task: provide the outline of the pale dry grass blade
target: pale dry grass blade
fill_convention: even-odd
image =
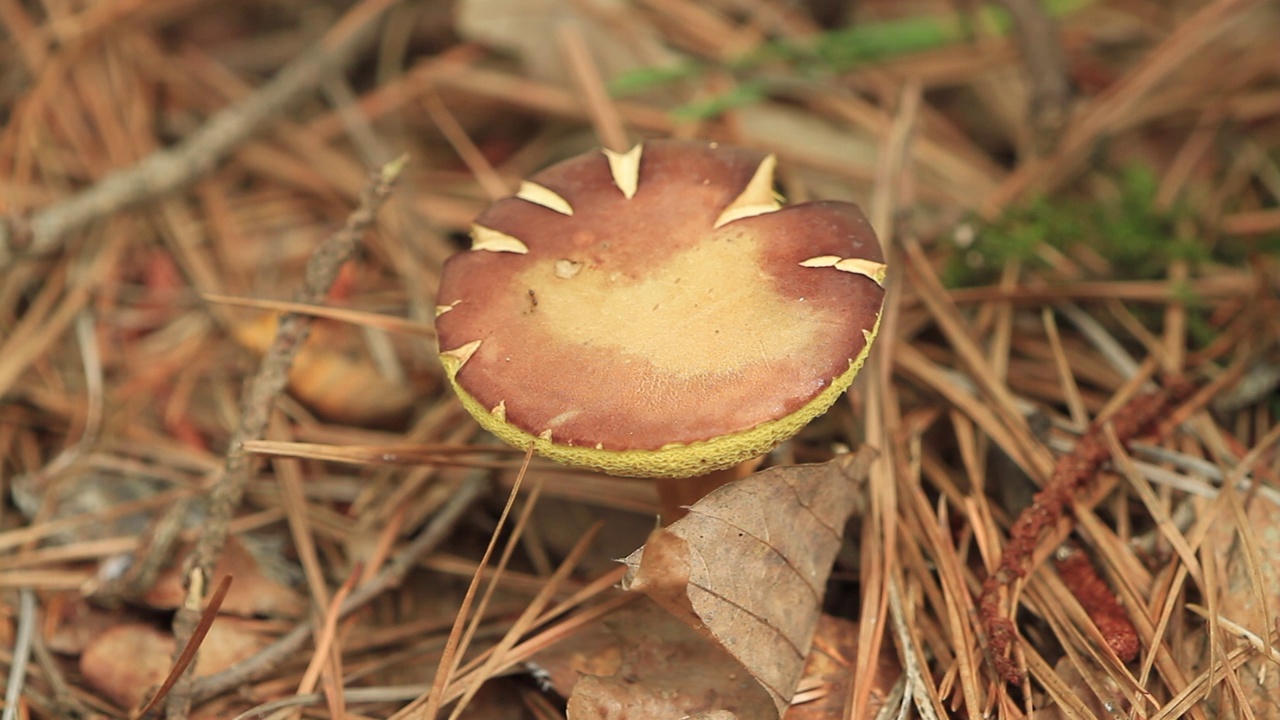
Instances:
[[[435,337],[434,328],[426,324],[406,319],[368,312],[337,307],[313,305],[293,302],[229,296],[203,292],[202,296],[207,302],[264,310],[279,313],[297,313],[339,321],[363,327],[410,335],[425,337]]]
[[[466,131],[436,94],[427,94],[421,102],[434,122],[475,177],[491,200],[496,200],[511,194],[508,182],[501,177],[466,133]]]
[[[565,57],[579,95],[582,99],[602,147],[620,153],[627,151],[631,147],[621,117],[610,98],[599,70],[591,56],[590,51],[580,29],[576,25],[564,24],[558,34],[558,41]]]
[[[314,605],[317,611],[330,606],[330,594],[325,579],[325,574],[317,553],[303,489],[303,470],[299,461],[283,458],[273,461],[281,491],[281,502]],[[273,418],[267,436],[274,438],[287,438],[287,430],[279,418]]]
[[[942,591],[941,604],[934,609],[943,616],[950,635],[950,649],[954,654],[967,717],[980,718],[987,703],[981,690],[978,667],[975,661],[981,657],[979,643],[970,620],[975,611],[966,577],[967,573],[954,548],[944,537],[930,511],[927,500],[918,487],[908,498],[916,520],[915,529],[926,541],[938,573]]]
[[[260,440],[246,442],[243,446],[247,452],[282,457],[289,457],[364,465],[381,464],[396,466],[426,464],[515,469],[520,467],[520,462],[499,462],[480,459],[472,460],[465,457],[469,455],[486,455],[503,452],[503,448],[488,448],[447,444],[420,446],[393,445],[383,446],[337,446],[307,443]]]
[[[924,720],[940,720],[947,715],[932,683],[926,681],[924,669],[927,663],[920,644],[906,620],[908,609],[903,603],[901,589],[897,578],[890,578],[888,582],[889,605],[893,608],[892,619],[895,633],[903,650],[904,677],[906,684],[906,692],[912,697],[917,711]]]
[[[469,585],[460,610],[457,615],[436,672],[430,693],[421,699],[421,708],[416,715],[427,720],[434,720],[443,703],[443,695],[460,663],[467,644],[463,635],[469,640],[480,618],[480,614],[469,618],[481,576],[478,571]],[[499,540],[499,532],[504,526],[520,488],[520,482],[534,453],[531,448],[526,452],[518,479],[511,491],[478,567],[485,568]],[[405,708],[397,715],[404,716],[415,708],[416,703]],[[514,546],[514,538],[508,546]]]
[[[930,263],[919,244],[910,241],[905,244],[909,274],[916,284],[921,296],[983,393],[990,400],[1000,422],[1007,427],[1009,437],[1028,463],[1029,472],[1043,482],[1052,471],[1053,462],[1047,451],[1030,433],[1013,397],[1004,383],[1000,381],[974,341],[972,332],[933,271]]]
[[[598,522],[587,530],[554,573],[547,580],[544,586],[495,647],[490,658],[472,672],[472,677],[465,683],[459,682],[457,702],[449,720],[458,720],[483,683],[510,662],[505,656],[529,630],[536,626],[539,616],[552,599],[559,585],[573,570],[594,541],[597,534],[604,526],[602,522]]]
[[[1262,636],[1255,633],[1225,617],[1218,616],[1216,620],[1221,628],[1241,639],[1260,654],[1267,656],[1275,662],[1280,663],[1280,652]],[[1187,603],[1186,608],[1206,619],[1210,620],[1210,612],[1204,607],[1194,603]]]
[[[1030,475],[1036,471],[1037,464],[1024,453],[1024,445],[1015,440],[1013,434],[988,406],[973,395],[968,388],[960,386],[944,369],[931,362],[917,349],[909,345],[900,345],[894,356],[895,364],[939,393],[963,412],[990,437],[1025,471]]]
[[[1053,354],[1054,362],[1060,378],[1063,394],[1069,409],[1072,421],[1081,429],[1089,425],[1089,417],[1070,363],[1062,346],[1062,342],[1052,310],[1046,307],[1042,311],[1042,319]]]
[[[1032,649],[1025,649],[1024,655],[1028,669],[1037,682],[1043,687],[1056,705],[1056,709],[1068,720],[1089,720],[1096,717],[1075,691],[1063,682],[1045,659]]]
[[[1199,585],[1203,585],[1199,564],[1195,559],[1195,553],[1150,485],[1135,466],[1134,462],[1116,436],[1113,428],[1107,426],[1106,437],[1111,453],[1113,464],[1128,481],[1155,521],[1160,532],[1175,552],[1190,575]]]
[[[1251,648],[1246,647],[1231,651],[1221,658],[1215,660],[1207,670],[1194,678],[1161,708],[1150,716],[1150,720],[1174,720],[1195,712],[1198,703],[1207,697],[1217,683],[1221,681],[1226,667],[1237,669],[1248,660],[1253,652]]]
[[[331,659],[330,654],[338,635],[338,623],[340,616],[340,609],[359,579],[359,573],[353,571],[334,594],[330,603],[325,608],[315,638],[315,649],[298,685],[296,694],[308,694],[314,690],[326,665]],[[300,718],[300,711],[294,716]]]

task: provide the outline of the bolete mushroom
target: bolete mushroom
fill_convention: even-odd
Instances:
[[[826,201],[783,206],[774,190],[775,157],[758,151],[699,141],[651,140],[623,154],[605,150],[574,157],[539,172],[478,217],[471,229],[472,247],[446,261],[439,291],[436,324],[443,366],[461,401],[482,426],[508,443],[569,465],[634,477],[694,477],[766,452],[829,408],[862,366],[877,329],[884,295],[885,266],[875,234],[857,205]]]

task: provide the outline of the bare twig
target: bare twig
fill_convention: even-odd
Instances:
[[[28,219],[0,217],[0,270],[4,270],[20,256],[43,255],[55,251],[69,234],[97,219],[143,201],[175,191],[209,172],[216,164],[304,92],[316,86],[333,69],[345,63],[368,35],[373,21],[395,0],[370,0],[354,8],[315,45],[282,68],[276,76],[247,98],[216,113],[200,128],[172,147],[157,151],[131,167],[115,172],[82,192],[44,208]]]
[[[1009,14],[1013,20],[1020,53],[1025,64],[1030,90],[1028,117],[1032,133],[1034,148],[1037,153],[1051,153],[1068,121],[1072,92],[1065,53],[1055,22],[1038,0],[996,0]]]
[[[5,693],[5,706],[3,712],[3,720],[16,720],[20,707],[19,701],[26,677],[26,668],[30,654],[36,622],[36,600],[34,591],[30,588],[22,588],[19,592],[19,609],[17,630],[13,648],[13,657]]]
[[[189,667],[192,667],[200,646],[211,627],[231,585],[232,577],[227,574],[219,583],[218,587],[209,598],[207,606],[203,610],[197,627],[180,651],[169,674],[154,695],[137,713],[135,717],[145,717],[163,699]],[[199,593],[199,589],[192,587],[192,595]]]
[[[193,507],[194,498],[186,497],[178,500],[150,524],[140,539],[140,543],[127,570],[119,576],[104,581],[96,587],[91,587],[91,594],[97,601],[107,605],[114,605],[140,596],[152,587],[157,577],[172,558],[177,543]]]
[[[560,28],[559,41],[576,85],[602,146],[617,152],[624,152],[630,147],[621,117],[609,97],[599,70],[595,64],[580,29],[571,25],[565,25]]]
[[[374,579],[355,588],[342,604],[339,611],[339,617],[346,617],[387,590],[397,585],[408,571],[420,558],[434,550],[449,534],[462,516],[488,487],[489,472],[478,470],[471,472],[422,532],[401,550]],[[280,664],[293,657],[312,635],[314,628],[310,622],[304,622],[253,657],[216,674],[201,678],[193,686],[193,700],[203,701],[243,684],[265,676]]]
[[[53,654],[47,646],[42,632],[34,632],[32,639],[32,652],[52,691],[51,706],[57,717],[72,719],[90,716],[91,713],[77,697]]]
[[[208,513],[204,529],[188,561],[190,568],[189,577],[209,579],[226,540],[231,515],[240,504],[251,473],[251,455],[244,450],[244,442],[262,437],[275,399],[287,382],[289,367],[310,332],[310,316],[290,313],[281,317],[275,339],[262,361],[257,374],[248,385],[243,398],[240,424],[230,441],[221,478],[207,499]],[[383,167],[362,192],[359,206],[348,218],[343,228],[320,244],[309,259],[305,273],[304,286],[295,301],[316,304],[324,298],[342,266],[355,250],[358,241],[375,220],[378,209],[388,197],[406,161],[402,158]],[[173,627],[178,646],[184,647],[199,623],[200,607],[197,603],[179,608],[175,616]],[[191,681],[189,673],[170,695],[167,711],[169,718],[186,717],[191,700]]]

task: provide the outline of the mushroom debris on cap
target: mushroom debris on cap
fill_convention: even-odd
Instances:
[[[473,246],[446,261],[438,297],[436,325],[443,366],[461,401],[482,426],[505,441],[567,464],[635,477],[690,477],[721,469],[769,450],[830,407],[864,362],[880,321],[886,270],[878,240],[861,210],[851,203],[830,201],[783,205],[773,187],[774,155],[708,142],[652,140],[623,153],[595,151],[552,165],[523,183],[515,195],[495,202],[471,227]]]

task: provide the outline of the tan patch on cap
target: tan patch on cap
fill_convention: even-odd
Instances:
[[[780,296],[759,269],[760,239],[746,231],[725,234],[672,256],[664,265],[634,279],[587,266],[570,282],[555,282],[556,273],[545,262],[536,264],[516,278],[517,284],[535,287],[539,301],[538,321],[548,335],[572,346],[610,349],[652,365],[656,372],[676,377],[729,373],[752,363],[772,364],[786,359],[798,347],[810,346],[828,319]]]
[[[565,259],[555,261],[554,273],[557,278],[564,279],[570,279],[576,276],[582,270],[582,263],[576,261]]]

